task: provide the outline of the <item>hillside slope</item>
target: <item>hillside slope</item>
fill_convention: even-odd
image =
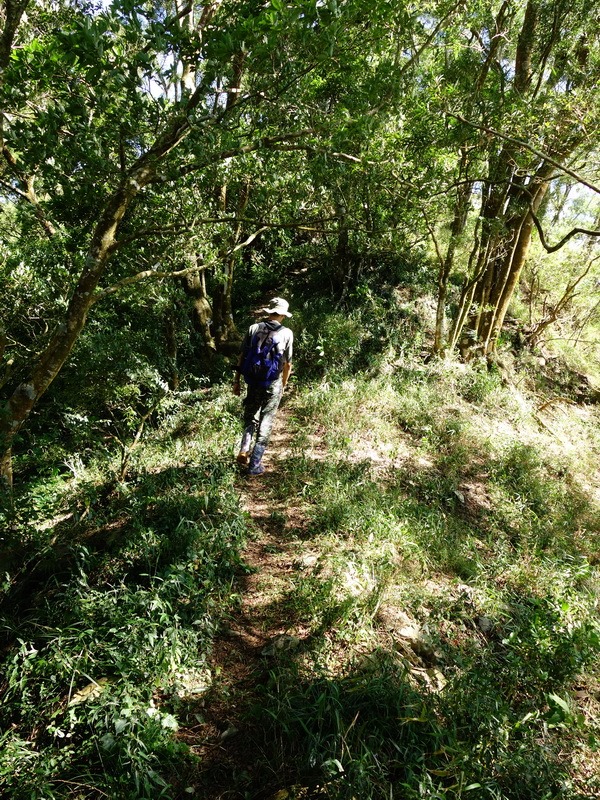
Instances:
[[[598,627],[600,499],[598,407],[533,393],[524,375],[508,384],[479,366],[384,357],[367,372],[299,383],[281,409],[264,476],[250,481],[237,473],[233,460],[240,402],[220,388],[172,404],[157,427],[131,453],[125,478],[114,480],[121,459],[83,463],[58,477],[31,482],[30,505],[13,514],[4,544],[2,729],[1,787],[13,797],[188,797],[222,798],[352,797],[590,798],[599,796],[600,632]]]

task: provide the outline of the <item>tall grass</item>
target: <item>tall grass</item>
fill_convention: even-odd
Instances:
[[[260,711],[272,767],[282,784],[302,786],[309,795],[342,798],[581,798],[598,796],[600,730],[596,692],[600,651],[598,545],[600,529],[599,475],[588,468],[598,460],[597,411],[572,409],[546,424],[537,411],[547,398],[528,394],[518,368],[508,385],[484,367],[439,361],[425,365],[407,351],[375,359],[361,371],[325,372],[299,398],[294,413],[307,450],[292,460],[275,491],[302,506],[310,521],[305,535],[319,558],[311,573],[301,572],[286,602],[311,630],[308,650],[271,670]],[[416,640],[402,634],[407,622],[420,631]],[[577,450],[571,446],[573,430],[577,430]]]
[[[46,482],[42,478],[28,485],[29,495],[17,496],[14,510],[7,520],[3,551],[4,579],[1,596],[2,650],[0,784],[4,797],[49,799],[62,797],[173,797],[193,780],[196,759],[174,736],[179,726],[177,700],[182,692],[206,691],[211,684],[206,655],[222,612],[231,605],[232,583],[243,568],[240,555],[247,525],[241,513],[228,454],[234,419],[225,396],[216,393],[195,407],[174,406],[133,457],[126,481],[119,481],[120,456],[97,458]]]

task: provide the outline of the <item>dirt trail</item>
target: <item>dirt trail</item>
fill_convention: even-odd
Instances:
[[[215,687],[201,704],[200,713],[195,715],[199,722],[182,732],[182,737],[202,760],[199,793],[206,800],[249,797],[233,788],[241,782],[255,785],[252,780],[253,767],[260,756],[260,731],[248,721],[245,711],[259,700],[261,687],[266,679],[273,652],[301,639],[307,632],[300,621],[292,618],[286,599],[293,589],[295,572],[312,556],[309,545],[303,536],[307,522],[301,511],[289,498],[278,498],[279,475],[287,458],[291,455],[291,409],[287,401],[279,410],[269,445],[263,461],[267,471],[259,477],[240,476],[238,483],[242,507],[250,515],[252,534],[242,555],[249,573],[241,575],[234,589],[239,595],[239,601],[214,641],[210,662],[211,671],[216,678]],[[268,798],[272,792],[265,790],[249,796]],[[273,774],[273,785],[277,785],[277,776]]]

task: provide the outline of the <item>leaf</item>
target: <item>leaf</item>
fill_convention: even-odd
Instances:
[[[104,749],[109,750],[114,746],[115,742],[114,736],[109,732],[102,737],[100,741],[101,745]]]
[[[119,734],[125,730],[128,724],[127,720],[121,718],[115,721],[115,730],[116,734]]]
[[[175,731],[179,729],[178,723],[176,719],[173,715],[169,714],[161,719],[161,724],[163,728]]]
[[[550,693],[549,692],[548,697],[552,702],[560,707],[566,714],[570,714],[571,710],[567,702],[557,695]]]
[[[340,761],[336,758],[325,761],[322,765],[322,768],[326,774],[332,777],[337,774],[341,774],[344,773],[344,769]]]

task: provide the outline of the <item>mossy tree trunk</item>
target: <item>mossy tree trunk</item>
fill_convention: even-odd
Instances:
[[[198,90],[189,101],[186,113],[176,116],[150,149],[140,157],[108,201],[98,217],[87,253],[84,266],[71,297],[64,317],[45,348],[34,363],[28,375],[14,390],[6,402],[0,414],[0,482],[5,490],[12,489],[12,449],[15,438],[37,403],[57,376],[70,354],[85,324],[89,310],[93,304],[95,292],[116,244],[116,235],[126,213],[136,195],[154,179],[158,166],[172,149],[177,146],[189,130],[188,114],[199,100],[202,93]]]
[[[213,314],[210,299],[207,292],[205,271],[201,268],[182,277],[181,282],[186,295],[191,299],[192,304],[191,315],[193,328],[201,335],[206,356],[210,359],[216,352],[216,343],[212,331]],[[193,255],[193,259],[196,264],[199,260],[197,255]]]

